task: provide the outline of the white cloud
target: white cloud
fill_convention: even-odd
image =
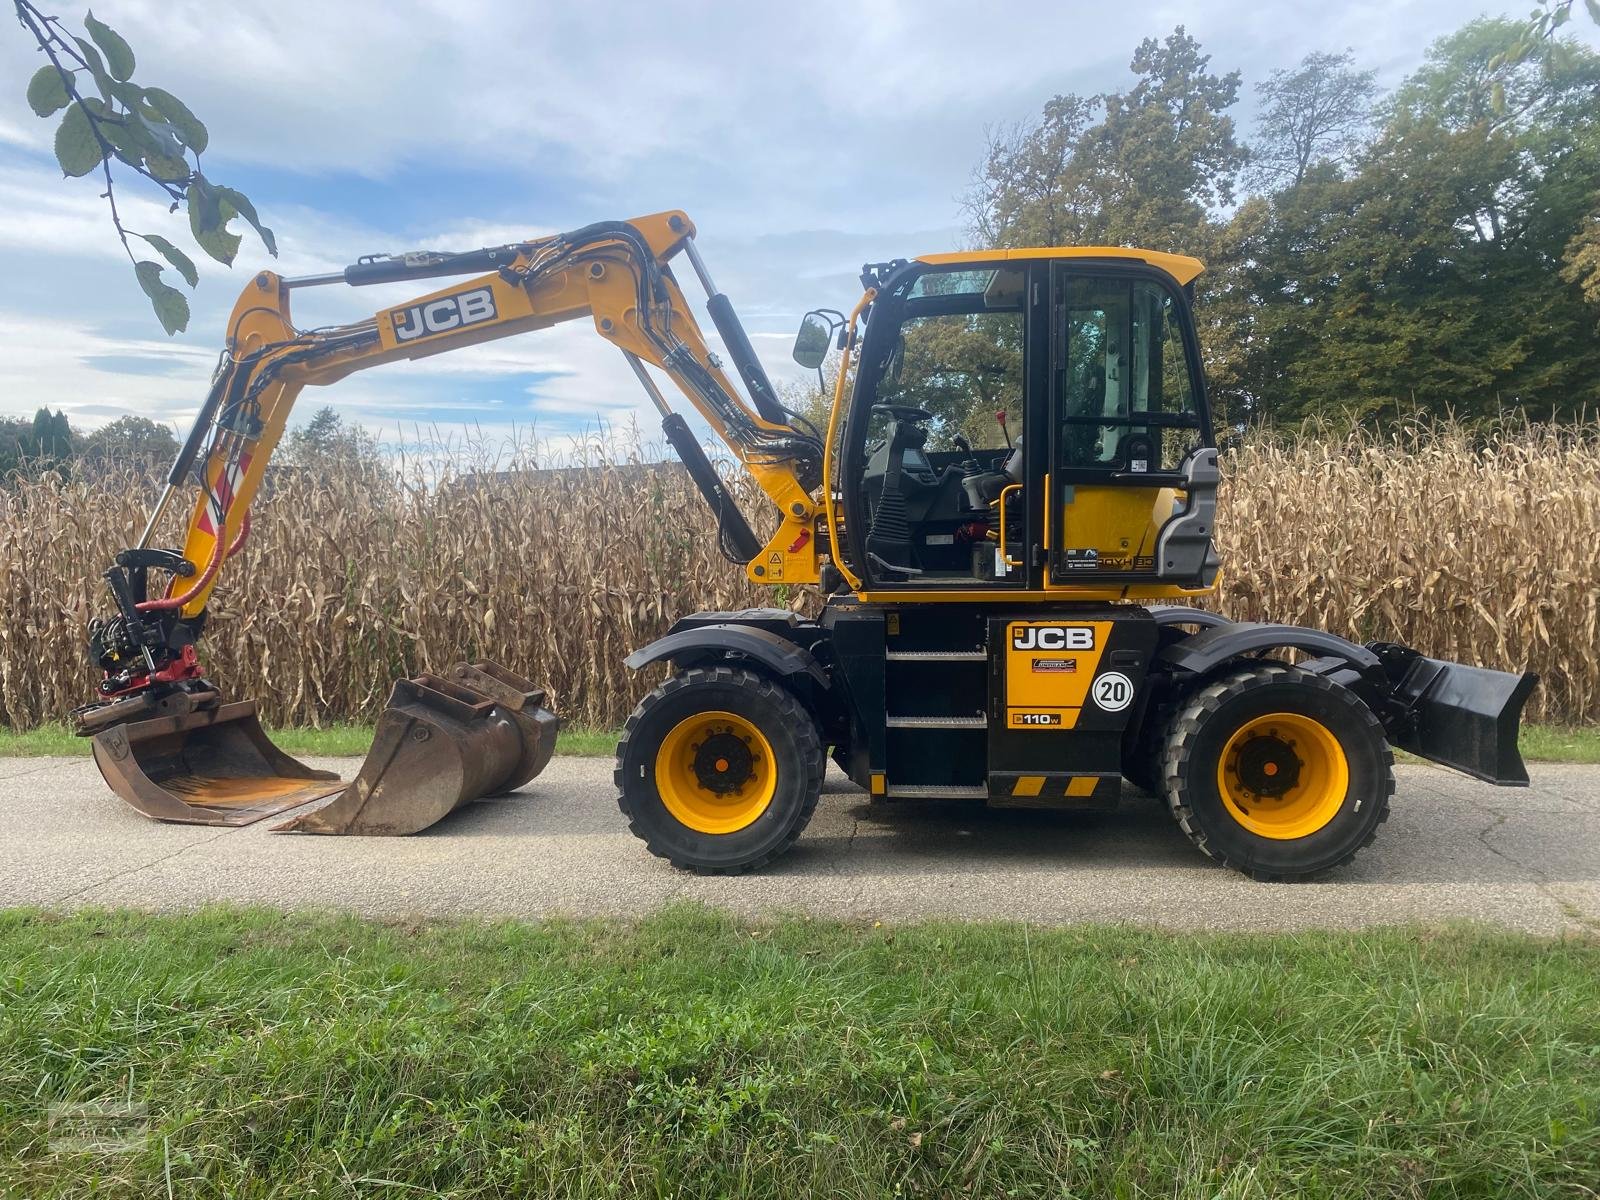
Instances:
[[[393,0],[382,7],[293,0],[263,8],[220,7],[207,0],[111,0],[96,12],[126,35],[140,57],[140,78],[180,93],[211,126],[208,171],[253,193],[284,251],[275,262],[249,237],[233,271],[195,255],[203,275],[188,336],[162,341],[110,230],[95,180],[63,181],[47,157],[50,126],[27,111],[20,87],[39,59],[18,32],[1,37],[0,185],[0,305],[14,321],[0,365],[0,413],[60,405],[90,425],[123,408],[170,420],[198,405],[234,294],[257,268],[305,275],[339,268],[363,253],[504,243],[591,221],[682,206],[695,216],[713,273],[744,316],[775,377],[798,378],[786,342],[805,307],[852,304],[861,262],[948,248],[961,242],[957,201],[991,123],[1030,116],[1054,92],[1122,87],[1136,42],[1185,22],[1221,69],[1244,68],[1247,86],[1311,50],[1352,48],[1391,83],[1419,60],[1423,46],[1467,17],[1452,0],[1256,3],[1220,0],[1136,8],[1044,0],[985,8],[950,0],[829,1],[804,7],[597,0],[582,5],[504,0]],[[656,417],[618,353],[584,322],[362,375],[301,404],[335,403],[374,429],[408,413],[495,410],[506,421],[624,415],[653,430]],[[303,326],[355,320],[431,286],[297,292],[294,317]],[[131,181],[120,200],[130,225],[186,243],[182,214],[172,215]],[[1575,22],[1579,35],[1600,45],[1592,24]]]

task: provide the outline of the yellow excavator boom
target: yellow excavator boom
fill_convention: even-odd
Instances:
[[[695,226],[680,210],[462,253],[421,253],[367,258],[339,272],[296,278],[260,271],[245,288],[228,321],[225,349],[207,397],[139,541],[107,573],[119,613],[91,626],[91,650],[106,672],[99,700],[74,714],[80,733],[96,736],[95,755],[113,789],[142,811],[162,819],[232,824],[260,819],[340,789],[344,785],[277,752],[260,728],[252,702],[226,703],[204,678],[194,646],[212,590],[248,534],[249,510],[303,387],[331,384],[359,370],[402,359],[418,359],[587,317],[620,350],[662,416],[664,432],[713,511],[721,549],[757,583],[813,583],[819,580],[821,437],[782,407],[726,297],[717,290],[694,244]],[[339,800],[290,824],[313,832],[412,832],[487,789],[514,786],[544,767],[557,727],[537,687],[490,662],[400,681],[381,720],[372,755]],[[296,328],[289,308],[294,291],[336,284],[362,286],[449,276],[452,283],[354,323],[307,330]],[[776,529],[762,544],[682,415],[672,410],[649,368],[665,375],[756,482],[780,514]],[[707,292],[707,308],[749,398],[709,346],[670,265],[681,254]],[[181,554],[151,546],[166,509],[189,487],[197,491]],[[162,595],[147,595],[151,570],[168,572]]]

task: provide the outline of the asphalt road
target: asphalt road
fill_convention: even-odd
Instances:
[[[748,915],[793,911],[847,919],[1002,918],[1044,923],[1111,920],[1177,928],[1284,929],[1475,919],[1533,932],[1600,931],[1600,767],[1535,766],[1530,789],[1496,789],[1429,766],[1402,765],[1392,818],[1356,862],[1313,883],[1255,884],[1202,858],[1154,801],[1132,793],[1116,813],[1101,815],[1009,812],[931,803],[872,806],[850,783],[832,774],[815,818],[793,852],[760,874],[733,878],[695,878],[654,858],[629,834],[613,800],[610,760],[560,758],[518,794],[476,803],[412,838],[332,838],[272,834],[265,823],[236,830],[159,824],[137,815],[111,794],[88,759],[0,759],[0,905],[191,907],[219,900],[294,908],[347,908],[374,915],[635,914],[675,899],[695,899]],[[326,760],[315,764],[354,773],[355,760]]]

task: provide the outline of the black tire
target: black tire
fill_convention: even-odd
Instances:
[[[745,670],[728,667],[696,668],[669,678],[643,699],[628,719],[618,746],[615,775],[619,806],[633,832],[651,852],[678,867],[704,874],[736,874],[760,868],[788,850],[806,827],[818,802],[827,759],[813,715],[790,693],[772,681]],[[726,833],[703,832],[687,825],[670,811],[656,784],[656,763],[669,734],[682,722],[698,714],[720,711],[735,714],[757,728],[770,747],[775,778],[772,797],[758,817],[745,827]]]
[[[1301,879],[1347,863],[1376,836],[1377,827],[1388,818],[1394,786],[1393,757],[1379,722],[1357,695],[1323,677],[1277,664],[1240,669],[1210,683],[1179,708],[1171,724],[1163,758],[1164,788],[1168,809],[1188,837],[1207,855],[1260,881]],[[1321,827],[1300,837],[1270,837],[1247,828],[1224,799],[1218,768],[1229,739],[1255,719],[1286,713],[1314,721],[1336,741],[1348,770],[1348,783],[1336,811]],[[1296,779],[1303,766],[1295,756],[1290,768]],[[1269,746],[1295,745],[1268,737]]]

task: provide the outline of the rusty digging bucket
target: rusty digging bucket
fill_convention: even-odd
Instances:
[[[447,678],[427,674],[396,682],[377,726],[373,744],[355,779],[331,802],[274,827],[278,831],[332,834],[405,835],[427,828],[458,807],[479,798],[509,792],[543,771],[553,753],[559,719],[543,707],[544,692],[528,681],[493,663],[454,665]]]
[[[110,788],[142,814],[169,822],[231,826],[248,824],[339,793],[334,799],[275,828],[303,832],[398,835],[421,831],[469,800],[510,791],[540,773],[553,753],[559,719],[543,707],[544,691],[496,664],[484,662],[452,666],[447,678],[429,675],[397,681],[378,723],[374,743],[354,780],[348,786],[334,773],[309,768],[275,747],[260,726],[254,702],[220,703],[216,693],[180,694],[163,700],[147,717],[100,730],[93,738],[94,758]]]

